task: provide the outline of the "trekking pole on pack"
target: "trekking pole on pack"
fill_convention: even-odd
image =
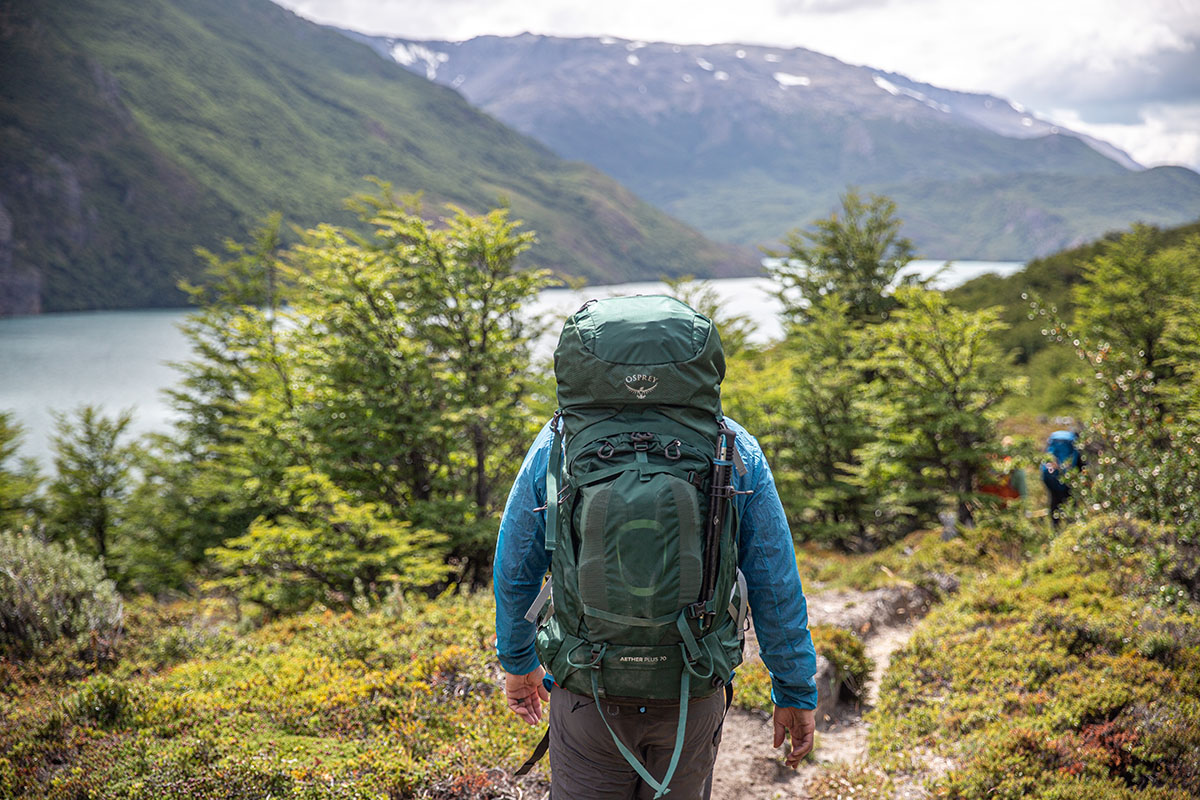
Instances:
[[[706,521],[705,558],[700,595],[691,615],[697,617],[714,614],[712,602],[716,587],[720,560],[720,545],[729,502],[735,492],[732,483],[734,463],[732,459],[736,434],[721,420],[710,486],[708,515]]]

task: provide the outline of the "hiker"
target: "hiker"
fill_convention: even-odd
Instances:
[[[755,438],[720,412],[719,387],[725,365],[717,332],[709,320],[673,298],[640,296],[590,302],[566,321],[555,357],[559,410],[533,441],[511,490],[501,522],[494,565],[497,645],[509,708],[529,725],[542,720],[544,702],[550,699],[548,733],[521,775],[549,748],[552,800],[576,800],[662,797],[708,798],[724,717],[731,701],[733,670],[741,661],[748,610],[752,612],[761,656],[771,674],[775,747],[792,740],[785,762],[792,769],[813,748],[816,662],[791,535],[769,466]]]
[[[1027,487],[1024,469],[1017,463],[1012,454],[1014,438],[1006,435],[1001,441],[1001,456],[992,463],[990,474],[980,483],[979,492],[996,497],[999,507],[1004,508],[1013,500],[1023,502],[1027,496]]]
[[[1047,489],[1049,504],[1049,512],[1052,528],[1057,529],[1063,512],[1062,507],[1071,496],[1070,481],[1070,471],[1082,469],[1083,463],[1081,455],[1077,448],[1077,433],[1071,430],[1059,430],[1052,432],[1048,438],[1045,450],[1050,458],[1044,459],[1040,469],[1043,482]]]

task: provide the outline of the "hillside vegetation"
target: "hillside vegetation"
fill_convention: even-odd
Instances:
[[[503,200],[539,231],[541,242],[529,263],[603,283],[687,272],[710,275],[744,273],[754,268],[754,256],[717,245],[646,204],[609,178],[584,165],[564,162],[542,146],[470,107],[460,96],[377,58],[368,48],[295,16],[267,0],[134,0],[73,2],[20,0],[6,5],[0,65],[0,211],[8,223],[0,226],[0,313],[184,304],[175,282],[198,275],[203,267],[191,252],[196,243],[215,248],[225,237],[241,238],[272,211],[285,210],[288,221],[307,227],[321,221],[349,222],[355,217],[341,207],[344,198],[364,188],[363,176],[376,175],[405,192],[421,191],[432,214],[448,201],[478,211]]]
[[[220,253],[204,252],[207,271],[185,331],[194,349],[171,396],[180,418],[171,434],[129,442],[129,418],[86,407],[58,418],[53,476],[13,458],[22,431],[0,411],[0,797],[65,800],[336,798],[513,798],[545,789],[545,766],[522,784],[511,775],[539,732],[518,722],[502,703],[488,588],[498,517],[523,452],[553,408],[552,388],[529,354],[538,329],[520,313],[550,277],[517,266],[533,238],[502,209],[429,223],[417,207],[382,188],[353,202],[369,238],[346,226],[318,225],[283,243],[277,219]],[[723,407],[761,439],[788,515],[807,592],[902,591],[937,605],[882,678],[866,761],[818,770],[808,789],[816,799],[906,797],[1185,800],[1200,791],[1200,460],[1200,235],[1137,229],[1103,243],[1080,265],[1071,323],[1045,306],[1034,309],[1052,344],[1087,366],[1074,390],[1084,421],[1082,470],[1042,452],[1042,439],[1004,441],[1005,406],[1025,385],[999,340],[1005,329],[996,309],[966,310],[914,279],[892,286],[913,253],[890,199],[846,194],[840,213],[788,238],[789,256],[773,272],[784,304],[785,340],[757,349],[743,337],[751,321],[726,315],[705,286],[678,280],[671,287],[729,333]],[[812,618],[814,643],[854,694],[873,671],[859,623],[837,628]],[[1043,463],[1053,467],[1071,497],[1048,519],[1036,488],[1023,498],[1012,478]],[[737,707],[751,714],[769,710],[772,678],[759,663],[740,671]]]

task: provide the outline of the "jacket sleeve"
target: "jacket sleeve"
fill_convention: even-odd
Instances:
[[[751,613],[761,656],[772,677],[772,700],[776,706],[813,709],[817,706],[816,653],[808,627],[807,606],[798,571],[794,543],[769,465],[757,441],[738,425],[729,421],[737,434],[737,449],[747,467],[747,473],[736,480],[738,490],[753,489],[753,494],[745,497],[740,514],[739,564],[747,580]]]
[[[549,557],[545,549],[545,511],[539,509],[546,505],[545,480],[553,434],[547,423],[530,447],[510,492],[500,524],[493,566],[493,582],[496,604],[497,655],[504,670],[512,674],[526,674],[537,668],[539,662],[534,648],[535,626],[523,618],[536,597],[549,567]]]

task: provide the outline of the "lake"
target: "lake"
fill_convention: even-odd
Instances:
[[[134,409],[133,431],[137,434],[168,429],[173,412],[164,401],[163,391],[179,378],[169,362],[189,359],[189,346],[177,327],[189,311],[185,309],[64,313],[0,319],[0,410],[12,411],[25,430],[21,451],[49,466],[49,436],[53,428],[51,410],[68,411],[86,402],[102,406],[109,415],[126,408]],[[753,340],[763,342],[780,337],[779,303],[771,294],[772,282],[766,278],[739,278],[710,281],[731,314],[743,314],[758,322]],[[662,292],[662,283],[647,282],[590,287],[580,290],[544,290],[529,312],[557,322],[591,298]],[[940,288],[951,288],[983,273],[1012,274],[1024,265],[1017,262],[963,262],[954,262],[934,283]],[[536,347],[538,357],[549,357],[558,337],[556,323]],[[943,266],[942,261],[917,261],[907,271],[929,276]]]

